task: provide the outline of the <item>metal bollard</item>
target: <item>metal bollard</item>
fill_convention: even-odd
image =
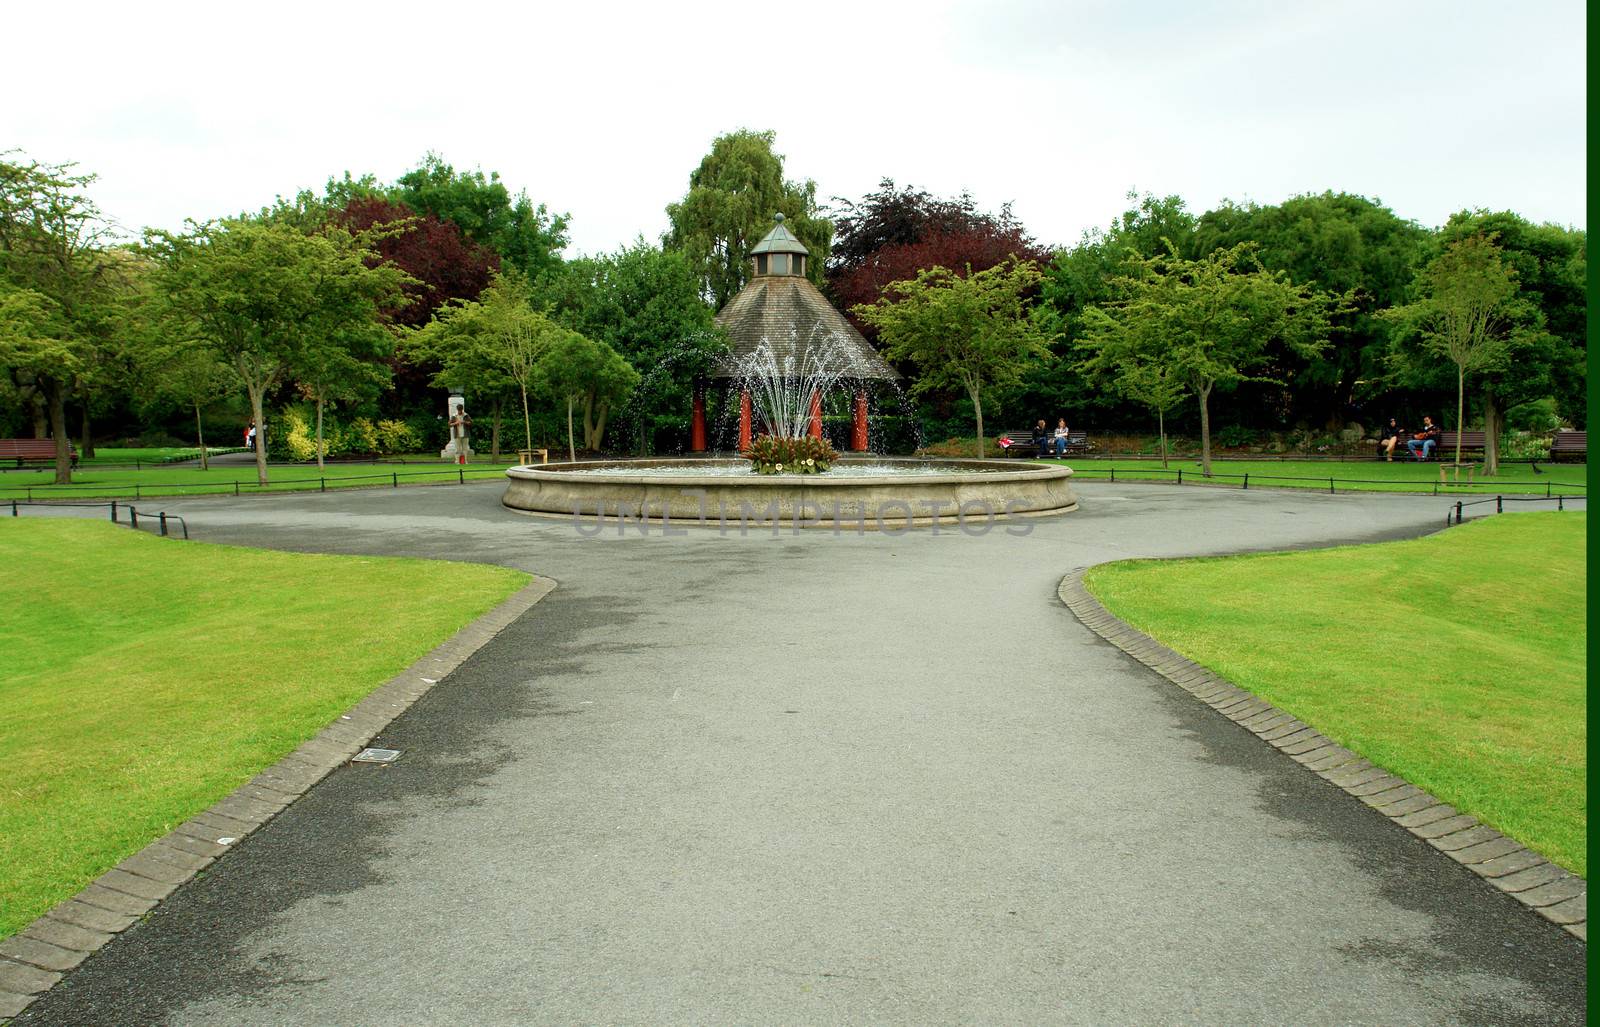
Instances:
[[[113,500],[110,504],[110,518],[113,523],[117,523],[118,518],[117,507],[117,501]]]
[[[464,484],[464,468],[458,467],[458,484]]]
[[[1181,467],[1177,472],[1177,483],[1181,485],[1183,482],[1183,471]]]
[[[1458,526],[1462,523],[1463,515],[1463,503],[1459,499],[1455,505],[1455,522]]]
[[[237,498],[240,494],[240,484],[236,479],[233,483],[235,495]]]
[[[1503,497],[1497,495],[1496,500],[1496,513],[1503,513]]]
[[[12,514],[13,518],[19,516],[18,509],[18,504],[16,500],[12,498],[11,502]]]
[[[392,472],[391,476],[392,478],[392,488],[398,488],[397,472]]]
[[[130,505],[129,511],[130,513],[130,525],[134,530],[138,530],[138,517],[136,507]]]
[[[1551,497],[1551,483],[1547,481],[1546,494],[1547,499]]]
[[[1115,474],[1116,468],[1113,466],[1110,470],[1110,480],[1113,484],[1115,481]]]
[[[1248,491],[1249,478],[1249,474],[1245,473],[1243,476],[1243,489]]]
[[[1564,494],[1557,497],[1558,503],[1558,511],[1564,511]]]
[[[167,514],[163,511],[159,513],[159,532],[162,537],[168,536],[167,519]]]
[[[1329,481],[1330,485],[1330,494],[1335,494],[1335,483],[1334,479],[1330,477]]]
[[[320,487],[320,491],[326,493],[326,478],[319,478]]]
[[[139,484],[135,483],[135,496],[136,500],[141,498],[141,490]]]

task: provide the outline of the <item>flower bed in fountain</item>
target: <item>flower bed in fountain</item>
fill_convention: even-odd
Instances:
[[[808,436],[794,437],[763,435],[754,440],[744,456],[751,461],[753,470],[760,474],[812,474],[826,472],[838,458],[838,454],[825,439],[815,439]]]

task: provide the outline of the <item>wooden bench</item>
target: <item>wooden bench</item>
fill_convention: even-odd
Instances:
[[[0,461],[9,461],[14,460],[17,467],[22,467],[26,463],[37,463],[54,464],[56,457],[56,442],[51,439],[0,439]],[[74,446],[69,442],[68,447],[71,465],[75,467],[78,462],[78,455]]]
[[[998,441],[1005,456],[1029,454],[1039,456],[1032,435],[1032,429],[1024,431],[1003,433]],[[1069,431],[1067,436],[1066,455],[1081,455],[1089,452],[1096,447],[1088,440],[1086,433]],[[1053,433],[1047,442],[1050,446],[1049,453],[1054,453],[1053,445],[1054,440]]]
[[[1457,432],[1441,432],[1429,459],[1434,460],[1455,459]],[[1461,437],[1461,450],[1464,455],[1469,453],[1480,454],[1484,453],[1486,442],[1486,433],[1482,431],[1469,431],[1459,433]],[[1406,444],[1412,439],[1409,433],[1395,448],[1396,459],[1415,460]]]
[[[539,457],[539,463],[544,464],[548,464],[548,449],[544,448],[538,448],[534,449],[522,449],[518,451],[518,460],[520,465],[529,465],[533,463],[535,454]]]
[[[1562,431],[1556,433],[1552,440],[1549,460],[1556,462],[1566,459],[1581,461],[1586,460],[1586,431]]]

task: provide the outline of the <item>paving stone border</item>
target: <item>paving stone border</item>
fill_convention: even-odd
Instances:
[[[1059,587],[1059,598],[1086,627],[1230,720],[1236,722],[1334,786],[1355,797],[1481,877],[1485,881],[1586,942],[1586,881],[1433,796],[1340,746],[1297,719],[1199,665],[1114,616],[1089,593],[1083,583],[1084,567],[1065,575]]]
[[[19,933],[0,942],[0,1022],[15,1016],[86,958],[155,907],[158,903],[356,754],[414,702],[556,587],[556,581],[537,576],[528,584],[374,691],[284,758],[256,775],[223,799],[112,868],[72,898],[58,904]]]

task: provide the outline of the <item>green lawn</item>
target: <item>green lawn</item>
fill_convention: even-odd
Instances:
[[[527,582],[528,575],[504,568],[428,561],[291,554],[161,539],[97,521],[0,518],[0,610],[0,647],[6,666],[0,688],[0,938],[13,933],[117,862],[204,808],[311,736],[350,705]]]
[[[1113,613],[1238,685],[1274,703],[1345,746],[1578,873],[1586,876],[1586,514],[1579,512],[1496,515],[1417,540],[1306,552],[1167,561],[1124,561],[1090,569],[1088,587]]]
[[[136,463],[158,464],[170,461],[198,459],[200,450],[196,447],[109,447],[97,446],[95,457],[81,457],[80,465]],[[212,456],[223,452],[243,451],[243,447],[219,447],[209,447]]]
[[[1393,463],[1382,461],[1292,460],[1213,460],[1214,482],[1231,487],[1241,487],[1243,475],[1249,475],[1249,487],[1300,488],[1328,491],[1330,477],[1335,478],[1337,491],[1369,491],[1432,492],[1436,485],[1440,494],[1473,494],[1480,495],[1545,494],[1548,487],[1552,494],[1584,495],[1587,465],[1540,463],[1538,475],[1528,464],[1504,464],[1497,478],[1475,478],[1471,486],[1460,484],[1439,485],[1438,463],[1395,459]],[[1070,457],[1060,460],[1088,481],[1109,480],[1114,469],[1116,480],[1145,480],[1175,482],[1181,468],[1184,483],[1203,482],[1198,459],[1172,459],[1164,469],[1159,460],[1117,459]]]
[[[455,466],[442,463],[435,457],[431,466],[390,463],[330,463],[325,470],[301,464],[271,465],[267,486],[258,485],[254,465],[214,466],[207,470],[188,467],[124,468],[100,468],[90,465],[75,471],[71,486],[53,486],[53,471],[13,471],[0,474],[0,499],[63,500],[97,498],[134,499],[157,496],[278,492],[326,489],[454,482],[462,480]],[[504,477],[504,465],[474,465],[463,468],[466,480],[489,480]]]

